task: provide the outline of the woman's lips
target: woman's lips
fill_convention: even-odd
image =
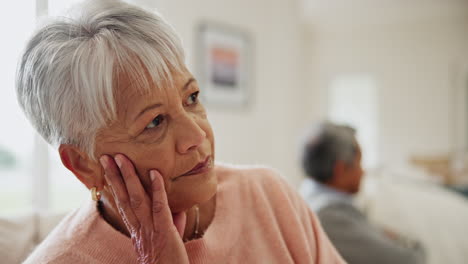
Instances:
[[[208,156],[204,161],[199,163],[193,168],[189,171],[177,177],[176,178],[176,179],[181,177],[190,176],[198,174],[204,173],[210,170],[212,166],[211,167],[212,161],[211,156]]]

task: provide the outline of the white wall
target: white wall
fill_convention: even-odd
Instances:
[[[310,26],[308,31],[300,21],[301,8],[296,1],[286,0],[228,0],[224,1],[204,0],[197,1],[175,0],[141,0],[135,2],[159,9],[181,35],[188,53],[188,65],[193,69],[196,25],[202,21],[213,21],[245,29],[252,37],[254,44],[254,66],[253,101],[248,109],[237,110],[209,107],[210,118],[216,134],[218,160],[243,164],[266,164],[277,168],[295,184],[302,175],[295,158],[297,137],[308,121],[321,119],[327,116],[327,89],[332,78],[340,74],[370,73],[375,77],[379,91],[378,116],[378,147],[380,162],[384,165],[405,162],[413,154],[438,154],[455,150],[463,132],[459,123],[461,107],[457,97],[454,80],[458,65],[463,64],[468,60],[468,18],[460,15],[435,17],[431,16],[413,20],[386,20],[392,23],[363,23],[363,18],[356,26],[336,23],[329,29]]]
[[[162,0],[158,1],[135,1],[158,9],[180,34],[188,54],[188,65],[193,71],[196,25],[202,21],[212,21],[246,30],[251,36],[254,44],[253,73],[253,101],[247,109],[238,110],[209,107],[209,118],[215,130],[217,159],[222,161],[239,164],[260,164],[272,166],[280,170],[292,183],[296,183],[301,176],[295,159],[296,141],[302,122],[302,102],[306,99],[300,91],[304,91],[305,86],[302,73],[304,69],[305,61],[302,50],[304,32],[299,24],[296,2],[289,0],[230,0],[226,1],[204,0],[197,1],[171,0]]]
[[[386,25],[336,28],[328,31],[323,29],[309,32],[307,40],[308,54],[308,71],[314,73],[308,78],[309,95],[311,103],[310,111],[318,118],[326,116],[327,102],[327,89],[332,78],[340,74],[369,73],[375,77],[379,91],[378,134],[380,158],[383,165],[405,162],[413,154],[443,154],[461,147],[456,139],[462,133],[457,111],[464,109],[457,98],[455,79],[460,66],[468,60],[468,17],[442,20],[436,20],[401,24],[395,23]]]

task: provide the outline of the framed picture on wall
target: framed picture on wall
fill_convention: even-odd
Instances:
[[[205,22],[200,24],[197,31],[196,50],[196,72],[198,80],[202,89],[202,100],[209,105],[216,105],[230,107],[244,107],[248,105],[251,100],[252,72],[252,50],[250,38],[248,33],[234,27]]]

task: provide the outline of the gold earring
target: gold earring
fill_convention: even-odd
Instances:
[[[101,193],[99,191],[98,192],[96,187],[92,187],[91,190],[92,199],[95,201],[99,201],[101,197]]]

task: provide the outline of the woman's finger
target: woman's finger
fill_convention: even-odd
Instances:
[[[186,223],[186,214],[185,212],[182,212],[178,213],[172,214],[173,222],[175,226],[176,227],[181,239],[183,239]]]
[[[140,224],[137,218],[133,212],[131,208],[127,190],[125,186],[124,182],[120,174],[120,171],[113,159],[105,155],[100,158],[101,164],[105,170],[104,176],[113,194],[115,202],[124,221],[127,226],[127,228],[136,230],[140,228]]]
[[[153,221],[155,230],[159,230],[161,231],[166,230],[170,230],[173,226],[172,217],[168,203],[163,178],[161,174],[156,170],[150,170],[150,176],[152,183],[152,207]]]
[[[151,210],[150,200],[146,193],[136,172],[133,164],[128,158],[121,154],[116,154],[115,159],[116,163],[120,169],[120,172],[124,181],[128,194],[130,202],[130,205],[137,218],[139,219],[142,225],[152,225],[150,208]]]

